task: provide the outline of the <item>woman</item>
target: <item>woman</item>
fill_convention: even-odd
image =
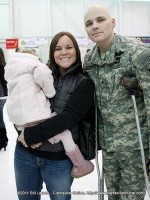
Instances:
[[[55,96],[55,89],[53,84],[53,80],[52,71],[45,64],[41,63],[35,54],[32,50],[23,50],[19,53],[14,53],[7,62],[7,64],[5,67],[5,78],[7,82],[8,88],[8,97],[6,103],[6,107],[10,123],[15,124],[16,129],[22,132],[17,139],[21,141],[23,134],[23,130],[27,127],[34,126],[51,117],[57,114],[56,113],[52,113],[50,107],[50,103],[49,99]],[[53,144],[62,141],[65,151],[72,161],[74,165],[71,174],[73,177],[77,178],[81,177],[90,173],[94,170],[94,164],[90,161],[85,161],[79,150],[79,149],[73,141],[71,132],[69,130],[65,130],[65,131],[47,140]],[[77,159],[80,159],[81,164],[76,167]]]
[[[79,133],[79,123],[89,112],[94,102],[93,95],[94,97],[94,84],[90,78],[84,76],[81,60],[79,47],[73,35],[67,32],[60,32],[53,37],[50,46],[50,67],[52,70],[54,78],[54,83],[56,94],[51,103],[52,107],[52,111],[57,113],[57,115],[33,127],[26,128],[24,132],[24,138],[17,143],[15,153],[15,170],[16,182],[19,200],[39,200],[43,181],[45,182],[48,193],[52,200],[70,200],[71,196],[70,189],[74,178],[71,175],[72,167],[72,163],[65,153],[62,143],[51,144],[48,139],[67,129],[71,131],[73,139],[77,144]],[[21,195],[21,191],[26,191],[27,194]],[[35,194],[30,196],[30,191]],[[42,145],[38,145],[42,142]]]
[[[6,148],[8,141],[5,125],[3,118],[3,108],[6,100],[2,98],[5,96],[7,96],[7,84],[5,79],[4,78],[4,68],[6,64],[4,53],[2,49],[0,47],[0,151],[3,147],[5,151],[6,149]]]

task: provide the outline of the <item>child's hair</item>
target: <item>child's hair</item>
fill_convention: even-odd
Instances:
[[[37,56],[36,51],[34,51],[31,49],[32,50],[26,49],[24,49],[20,52],[23,53],[27,53]]]
[[[16,47],[15,52],[21,52],[21,48],[17,48]]]

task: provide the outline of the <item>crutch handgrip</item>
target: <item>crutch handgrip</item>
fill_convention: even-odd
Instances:
[[[141,89],[137,79],[136,79],[135,75],[130,73],[128,73],[124,74],[121,78],[121,83],[126,89],[130,95],[138,96],[142,96],[143,94],[143,93],[142,89]]]

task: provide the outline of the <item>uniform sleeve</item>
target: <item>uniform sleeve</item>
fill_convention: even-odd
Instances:
[[[35,81],[42,89],[44,93],[48,98],[52,98],[55,94],[55,91],[53,83],[54,80],[53,79],[52,73],[50,69],[46,66],[44,64],[42,65],[42,64],[40,65],[36,67],[35,67],[33,76]]]
[[[147,49],[144,51],[139,55],[137,60],[135,64],[137,69],[137,77],[140,85],[143,90],[145,106],[146,106],[146,111],[148,119],[148,124],[150,129],[150,49]]]
[[[76,89],[70,98],[65,109],[62,113],[55,116],[43,122],[38,125],[28,128],[25,129],[24,134],[26,143],[30,146],[31,145],[40,142],[48,141],[47,140],[55,135],[64,131],[64,130],[69,129],[81,120],[88,112],[93,104],[94,100],[94,84],[92,80],[88,78],[81,81],[81,82]]]
[[[137,77],[140,85],[143,91],[144,100],[146,111],[146,116],[148,121],[148,125],[149,131],[150,129],[150,49],[146,49],[143,53],[139,55],[135,65],[136,65],[137,71]],[[149,132],[149,148],[150,146],[150,131]],[[150,151],[149,153],[149,158],[150,156]]]

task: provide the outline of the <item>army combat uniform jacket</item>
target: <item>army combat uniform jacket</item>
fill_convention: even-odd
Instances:
[[[108,152],[125,151],[135,150],[139,149],[139,145],[138,136],[135,118],[133,102],[131,97],[127,90],[122,86],[120,78],[126,73],[129,72],[135,75],[139,82],[140,87],[143,89],[143,97],[136,97],[136,100],[141,130],[144,148],[149,148],[150,122],[150,48],[143,45],[135,42],[128,38],[117,35],[115,35],[111,46],[105,53],[101,53],[98,47],[96,46],[91,50],[88,53],[85,57],[85,61],[84,66],[86,70],[95,83],[97,98],[98,102],[98,106],[101,113],[101,120],[99,117],[99,127],[100,141],[102,148],[106,149]]]

